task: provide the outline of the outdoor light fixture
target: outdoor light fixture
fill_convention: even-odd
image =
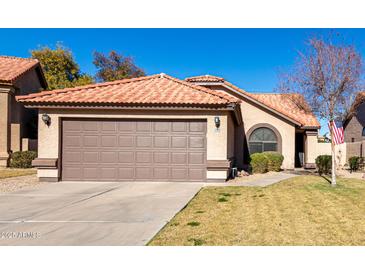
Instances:
[[[50,125],[51,121],[51,119],[49,115],[45,113],[42,115],[42,120],[48,127]]]
[[[220,119],[217,115],[214,119],[215,125],[217,129],[220,127]]]

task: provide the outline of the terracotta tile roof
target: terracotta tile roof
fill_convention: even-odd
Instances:
[[[83,104],[142,105],[226,105],[240,101],[238,99],[224,92],[215,91],[186,82],[164,74],[159,74],[150,76],[108,82],[58,90],[47,91],[16,97],[18,101],[28,104],[44,105],[51,104]]]
[[[222,78],[208,75],[209,76],[200,76],[187,78],[186,80],[192,82],[219,82],[224,84],[229,87],[267,107],[297,122],[302,126],[307,127],[321,127],[316,117],[313,113],[305,100],[301,95],[297,94],[281,94],[267,93],[263,94],[257,93],[249,93],[244,90],[239,88],[231,83]],[[209,77],[210,81],[206,81]]]
[[[24,58],[5,56],[0,56],[0,82],[5,83],[14,83],[19,77],[39,64],[39,61],[35,59],[28,58]]]
[[[309,106],[306,102],[303,96],[299,94],[252,94],[250,95],[258,101],[275,110],[281,113],[295,121],[300,122],[301,126],[312,127],[321,127],[315,115],[311,111]]]
[[[219,77],[210,75],[203,75],[201,76],[197,76],[186,78],[185,80],[189,82],[224,82],[224,78]]]

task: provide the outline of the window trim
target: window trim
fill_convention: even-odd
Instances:
[[[273,131],[277,138],[277,152],[282,153],[282,138],[280,133],[275,127],[270,124],[264,123],[260,123],[252,126],[247,132],[245,137],[245,141],[247,145],[247,149],[249,150],[249,141],[250,137],[254,130],[255,130],[262,127],[270,129]]]

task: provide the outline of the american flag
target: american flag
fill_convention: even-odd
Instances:
[[[344,143],[344,131],[342,123],[337,121],[330,121],[328,124],[328,126],[331,133],[331,124],[332,126],[333,136],[330,137],[333,138],[335,146],[336,145]]]

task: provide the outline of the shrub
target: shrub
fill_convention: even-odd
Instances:
[[[349,158],[349,165],[351,172],[353,171],[357,171],[359,168],[360,163],[361,159],[362,158],[357,156],[353,156]]]
[[[268,161],[267,171],[275,171],[277,172],[281,170],[281,166],[283,162],[284,158],[284,156],[279,153],[275,152],[264,152],[263,154],[267,157]]]
[[[252,170],[253,173],[266,173],[268,169],[268,159],[264,153],[255,153],[250,156],[251,160],[250,163]]]
[[[331,155],[320,155],[316,158],[315,162],[318,170],[319,175],[326,174],[328,174],[329,173],[331,169],[331,165],[332,157]]]
[[[31,168],[32,166],[32,160],[33,160],[37,157],[37,153],[34,151],[19,151],[11,154],[10,158],[10,162],[9,166],[12,168]]]

